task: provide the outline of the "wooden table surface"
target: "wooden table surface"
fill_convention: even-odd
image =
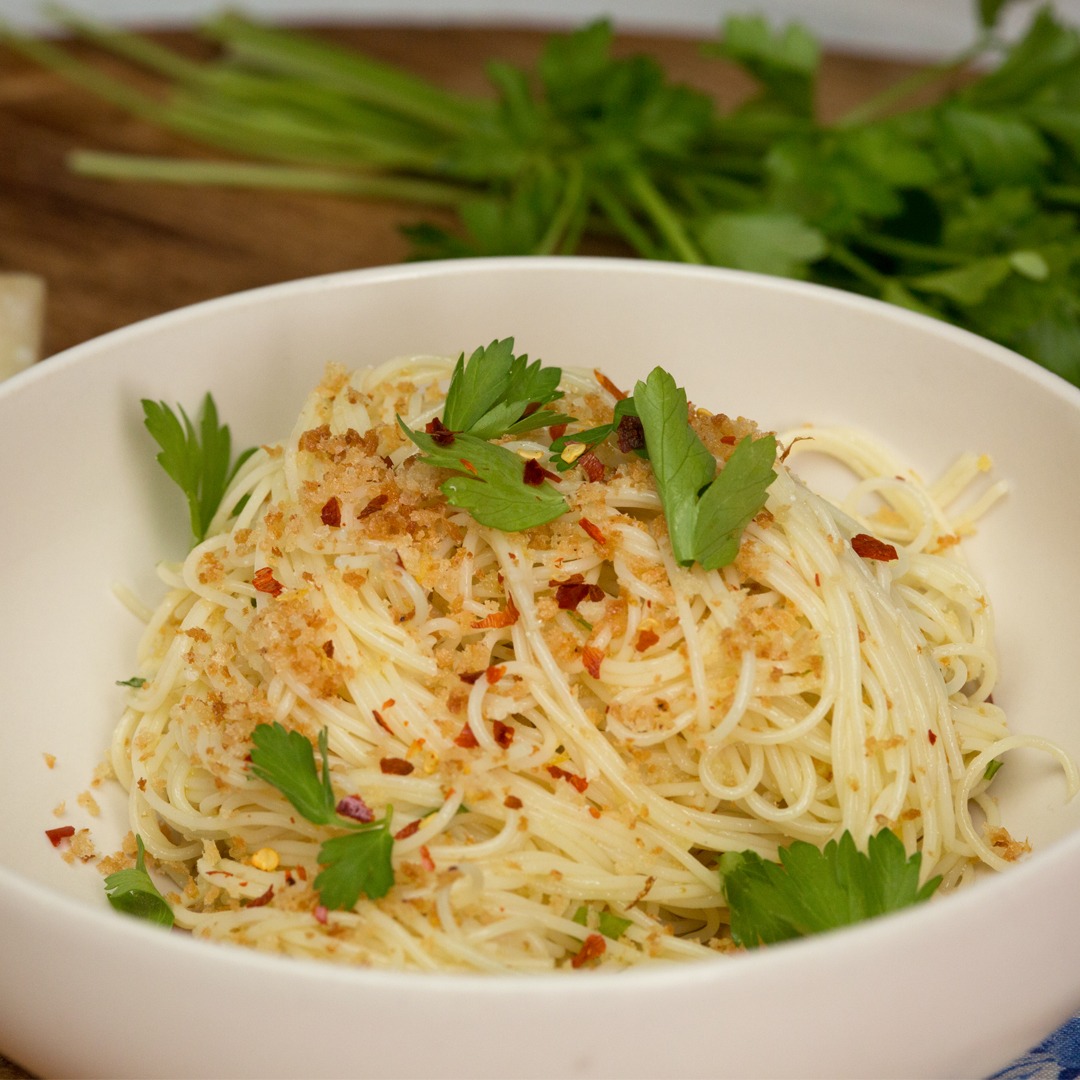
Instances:
[[[48,290],[43,354],[47,356],[113,329],[174,308],[256,286],[347,269],[401,262],[408,251],[398,227],[435,214],[409,206],[371,203],[320,195],[188,188],[149,184],[125,184],[81,178],[67,171],[64,156],[77,147],[152,154],[193,154],[194,145],[153,129],[0,47],[0,271],[27,271],[43,276]],[[321,35],[407,67],[452,89],[480,94],[489,92],[482,65],[491,57],[531,65],[547,33],[539,30],[393,27],[318,28]],[[619,36],[618,53],[649,52],[674,76],[732,105],[748,93],[748,82],[726,65],[701,55],[700,42],[676,37]],[[824,65],[820,98],[821,116],[834,117],[911,70],[907,64],[864,57],[828,56]],[[191,34],[173,33],[154,36],[197,56],[205,50]],[[0,1057],[0,1077],[27,1077],[17,1065]]]

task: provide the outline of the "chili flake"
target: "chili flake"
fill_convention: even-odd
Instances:
[[[873,560],[886,562],[896,560],[898,556],[896,548],[868,534],[860,533],[853,536],[851,540],[852,547],[860,557]]]
[[[571,773],[557,766],[549,765],[546,770],[553,778],[566,780],[569,783],[580,793],[584,793],[588,785],[588,781],[580,775]]]
[[[341,523],[341,504],[340,499],[336,496],[332,496],[322,507],[320,516],[323,523],[329,527],[340,527]]]
[[[606,952],[606,941],[602,934],[592,933],[585,938],[580,950],[571,958],[571,965],[574,969],[578,969],[587,963],[600,958]]]
[[[425,429],[435,443],[440,446],[449,446],[455,441],[455,437],[452,431],[445,426],[440,419],[436,417],[429,421]]]
[[[252,582],[254,588],[258,591],[266,593],[276,597],[283,591],[284,587],[281,583],[274,578],[273,571],[270,567],[263,567],[255,571]]]

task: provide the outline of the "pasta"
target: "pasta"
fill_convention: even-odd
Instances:
[[[616,919],[619,933],[604,934],[603,963],[618,966],[712,955],[730,947],[715,861],[721,852],[751,850],[769,858],[794,838],[820,845],[848,830],[860,846],[881,827],[895,830],[909,852],[920,851],[922,880],[939,873],[951,889],[1011,853],[987,790],[987,764],[1010,747],[1042,743],[1011,734],[992,695],[997,675],[992,606],[961,555],[959,540],[1004,489],[997,483],[965,512],[954,508],[988,464],[966,456],[936,484],[925,483],[864,434],[816,427],[787,432],[766,507],[745,530],[736,562],[717,570],[675,564],[651,468],[639,458],[596,450],[602,469],[568,469],[559,480],[571,512],[522,533],[486,528],[438,494],[439,471],[419,462],[396,417],[419,429],[440,412],[451,361],[413,356],[359,372],[330,367],[283,444],[259,448],[238,474],[207,537],[180,566],[161,568],[169,593],[149,619],[138,659],[145,684],[133,691],[111,748],[114,771],[129,793],[132,828],[176,882],[176,923],[200,936],[298,956],[416,970],[539,971],[585,963],[582,927]],[[326,729],[333,789],[392,817],[394,888],[377,900],[363,895],[352,910],[326,911],[313,884],[326,828],[309,822],[248,766],[253,729],[277,722],[314,740]],[[840,460],[856,477],[849,499],[837,507],[811,492],[788,465],[809,451]],[[568,410],[585,425],[610,421],[614,401],[607,380],[572,370],[562,377]],[[721,463],[753,424],[694,409],[692,426]],[[547,459],[551,435],[543,430],[506,442],[525,459]]]

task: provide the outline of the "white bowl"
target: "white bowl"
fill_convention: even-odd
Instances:
[[[1009,829],[1037,847],[1032,859],[953,897],[849,930],[732,958],[624,973],[542,977],[422,976],[337,968],[207,945],[113,914],[94,868],[68,866],[43,836],[58,801],[68,800],[68,822],[90,824],[103,851],[126,830],[122,794],[98,791],[104,815],[91,821],[73,804],[102,754],[123,699],[114,681],[128,673],[139,626],[111,592],[115,582],[155,597],[154,561],[183,553],[187,526],[180,501],[158,468],[141,423],[140,397],[195,403],[210,388],[239,445],[284,435],[328,359],[360,366],[406,352],[454,353],[505,335],[548,362],[602,367],[623,385],[663,362],[702,404],[779,428],[807,420],[854,423],[877,433],[928,475],[968,448],[988,452],[1013,487],[971,547],[996,604],[1004,672],[997,697],[1015,730],[1045,733],[1080,758],[1075,652],[1080,636],[1080,507],[1073,470],[1080,457],[1080,391],[1000,348],[930,319],[822,288],[732,272],[618,260],[509,259],[366,270],[261,289],[167,314],[72,349],[0,385],[0,972],[0,1049],[39,1073],[123,1076],[860,1076],[985,1075],[1038,1041],[1080,1005],[1080,938],[1074,923],[1080,888],[1080,805],[1067,804],[1060,770],[1038,754],[1014,753],[998,784]]]

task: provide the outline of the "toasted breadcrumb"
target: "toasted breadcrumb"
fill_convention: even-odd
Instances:
[[[1006,828],[998,826],[987,830],[987,840],[997,855],[1007,861],[1012,862],[1031,852],[1031,846],[1029,840],[1019,841],[1013,839]]]

